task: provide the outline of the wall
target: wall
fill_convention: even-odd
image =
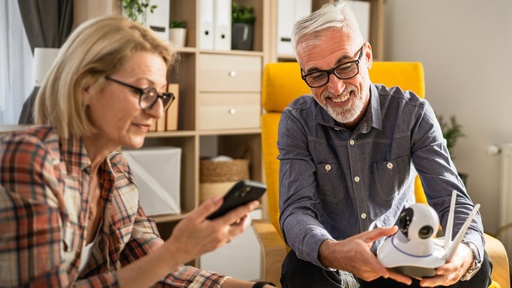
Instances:
[[[448,115],[455,114],[463,127],[466,137],[460,139],[454,151],[454,162],[459,171],[469,174],[468,183],[468,191],[474,202],[482,204],[481,211],[486,232],[494,233],[499,226],[500,157],[487,155],[486,150],[489,145],[512,142],[512,96],[509,88],[512,63],[512,1],[508,0],[479,1],[475,0],[387,0],[385,6],[386,60],[399,61],[420,61],[424,64],[426,83],[426,97],[438,114]]]

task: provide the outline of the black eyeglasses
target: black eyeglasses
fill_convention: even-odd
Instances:
[[[105,76],[106,79],[127,87],[131,88],[138,92],[139,96],[139,107],[143,110],[151,109],[155,104],[159,98],[162,100],[164,111],[172,104],[175,99],[175,96],[172,92],[168,92],[169,85],[167,84],[166,88],[166,92],[159,95],[157,91],[154,87],[140,88],[132,85],[110,77],[109,76]]]
[[[346,80],[355,77],[359,72],[359,64],[362,58],[363,52],[364,44],[359,50],[359,55],[357,59],[352,61],[346,62],[335,67],[329,70],[320,70],[309,73],[302,76],[302,78],[310,88],[317,88],[329,83],[330,75],[333,74],[340,80]],[[301,68],[301,73],[305,73],[304,72]]]

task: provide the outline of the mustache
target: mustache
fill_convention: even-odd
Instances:
[[[354,95],[358,96],[356,87],[352,86],[346,86],[342,92],[338,94],[334,94],[329,91],[324,91],[324,93],[322,93],[322,98],[330,98],[343,97],[351,93],[351,92],[355,92]]]

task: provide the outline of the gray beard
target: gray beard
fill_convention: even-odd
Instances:
[[[342,124],[353,122],[362,112],[364,108],[364,101],[361,95],[357,93],[357,91],[353,89],[348,93],[353,92],[351,96],[354,99],[349,99],[346,101],[353,100],[353,105],[349,107],[337,108],[330,105],[324,103],[321,105],[328,113],[333,119]]]

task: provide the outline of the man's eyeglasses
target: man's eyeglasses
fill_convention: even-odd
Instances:
[[[159,98],[162,100],[164,111],[169,108],[172,103],[175,99],[175,95],[168,91],[169,84],[166,87],[166,92],[159,95],[157,91],[154,87],[140,88],[132,85],[110,77],[111,76],[105,76],[106,79],[114,82],[129,88],[133,89],[138,92],[139,96],[139,105],[142,110],[151,109],[155,104]]]
[[[346,80],[355,77],[359,72],[359,64],[362,58],[363,52],[364,44],[359,50],[359,55],[357,59],[352,61],[346,62],[335,67],[329,70],[319,70],[303,75],[302,78],[310,88],[317,88],[329,83],[330,75],[333,74],[340,80]],[[301,72],[304,73],[304,72],[301,68]]]

